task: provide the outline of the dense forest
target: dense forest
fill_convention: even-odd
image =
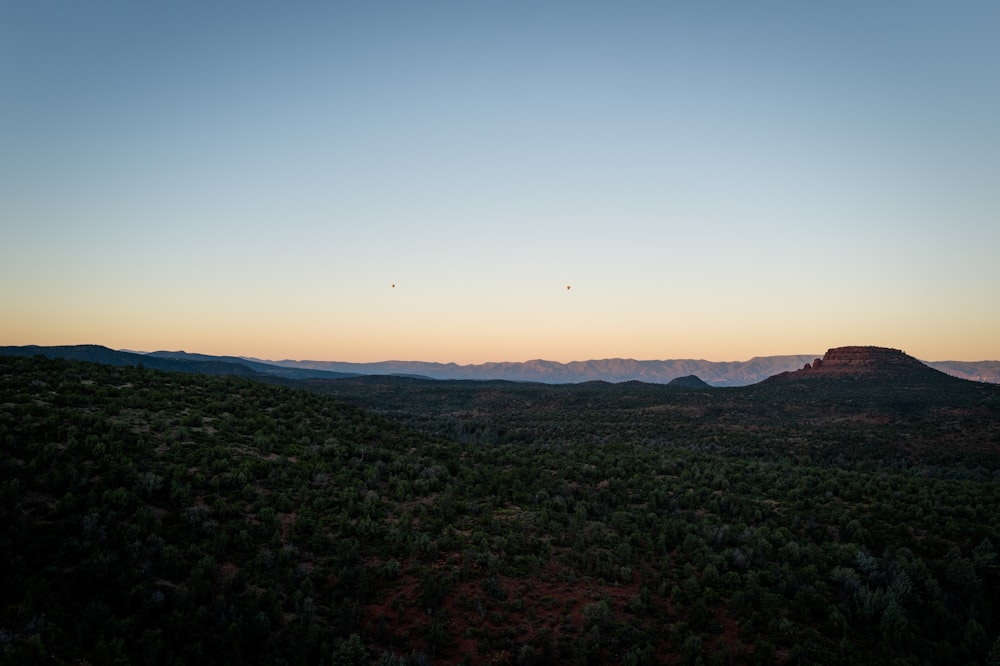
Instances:
[[[299,381],[201,375],[61,360],[0,357],[0,664],[173,664],[200,663],[354,664],[560,663],[687,664],[1000,664],[1000,387],[937,376],[911,383],[837,380],[704,390],[635,383],[556,385],[366,377]]]

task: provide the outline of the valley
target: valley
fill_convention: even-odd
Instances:
[[[990,663],[1000,656],[1000,526],[1000,386],[959,380],[918,365],[902,373],[876,363],[869,374],[794,375],[744,387],[706,389],[633,382],[552,385],[503,381],[436,381],[402,377],[305,378],[216,376],[34,357],[0,356],[0,549],[5,568],[0,604],[0,663],[327,663],[331,664]]]

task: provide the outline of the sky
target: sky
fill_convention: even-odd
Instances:
[[[1000,2],[378,2],[163,2],[16,0],[0,6],[0,344],[101,344],[114,348],[339,361],[415,360],[466,363],[606,358],[742,360],[765,355],[822,353],[830,347],[859,344],[895,347],[924,360],[1000,360]]]

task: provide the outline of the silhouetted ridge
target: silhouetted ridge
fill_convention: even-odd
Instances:
[[[19,356],[40,356],[97,363],[120,367],[141,365],[147,368],[169,371],[217,375],[257,376],[257,372],[244,364],[228,362],[212,357],[204,357],[206,360],[191,360],[175,358],[163,358],[130,352],[118,351],[99,345],[84,344],[65,346],[8,346],[0,347],[0,355]]]
[[[711,385],[705,382],[695,375],[689,375],[675,378],[667,384],[671,386],[686,388],[711,388]]]

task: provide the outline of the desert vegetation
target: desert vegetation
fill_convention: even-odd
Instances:
[[[829,380],[809,385],[763,384],[737,389],[688,389],[636,383],[553,385],[369,377],[301,382],[208,376],[50,359],[0,357],[0,662],[13,663],[541,664],[1000,663],[1000,388],[948,378],[905,384]]]

